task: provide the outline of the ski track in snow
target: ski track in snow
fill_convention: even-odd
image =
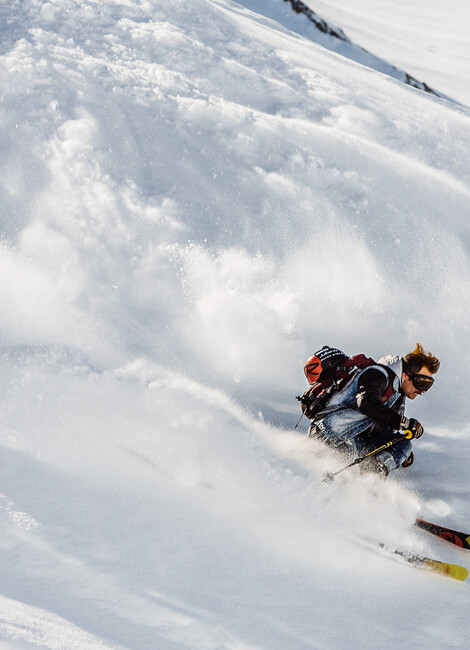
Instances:
[[[394,562],[370,551],[360,540],[372,538],[470,567],[464,553],[412,527],[416,515],[468,530],[469,409],[465,391],[470,275],[468,230],[470,117],[467,109],[423,93],[346,58],[276,23],[273,4],[266,17],[252,11],[261,3],[218,0],[17,1],[0,3],[0,148],[0,345],[0,644],[2,648],[126,648],[130,650],[279,650],[346,647],[423,648],[467,647],[468,587]],[[349,472],[329,486],[320,477],[341,465],[292,428],[298,417],[294,396],[303,390],[302,363],[323,343],[374,356],[410,350],[418,339],[443,359],[435,390],[408,409],[425,424],[426,436],[415,444],[415,465],[384,483]]]

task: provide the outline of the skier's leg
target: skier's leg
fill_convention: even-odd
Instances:
[[[404,438],[388,448],[372,456],[361,464],[362,471],[373,471],[385,476],[397,468],[410,457],[412,445],[409,440]],[[397,431],[390,429],[381,430],[374,429],[368,433],[358,435],[354,439],[355,450],[358,456],[363,456],[384,445],[397,437]]]
[[[391,471],[396,469],[412,455],[412,442],[404,438],[388,448],[380,452],[374,457],[377,469],[386,475]],[[397,436],[397,432],[393,430],[390,429],[374,432],[373,439],[376,448],[388,442]]]

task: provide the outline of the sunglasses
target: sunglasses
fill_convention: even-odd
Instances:
[[[411,373],[407,373],[409,378],[412,382],[414,387],[421,392],[426,392],[433,385],[434,381],[433,377],[426,375],[415,373],[409,372]]]

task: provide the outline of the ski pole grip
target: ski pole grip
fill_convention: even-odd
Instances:
[[[413,437],[413,432],[409,429],[405,429],[407,430],[404,430],[403,434],[406,439],[411,440]]]

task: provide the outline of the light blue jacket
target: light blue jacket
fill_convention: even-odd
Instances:
[[[319,413],[312,423],[311,429],[318,436],[334,448],[338,447],[356,457],[369,450],[367,442],[362,434],[372,430],[375,423],[358,409],[356,399],[359,380],[363,372],[372,367],[379,370],[389,377],[386,371],[382,366],[386,366],[394,372],[394,377],[391,397],[383,404],[391,408],[401,396],[403,400],[401,405],[397,410],[402,416],[404,412],[404,399],[400,391],[403,361],[401,357],[389,355],[380,359],[378,365],[370,366],[356,374],[343,389],[334,394],[327,403],[323,411]],[[394,469],[411,454],[411,442],[404,440],[399,445],[379,454],[378,458],[382,460],[388,459],[389,470]]]

